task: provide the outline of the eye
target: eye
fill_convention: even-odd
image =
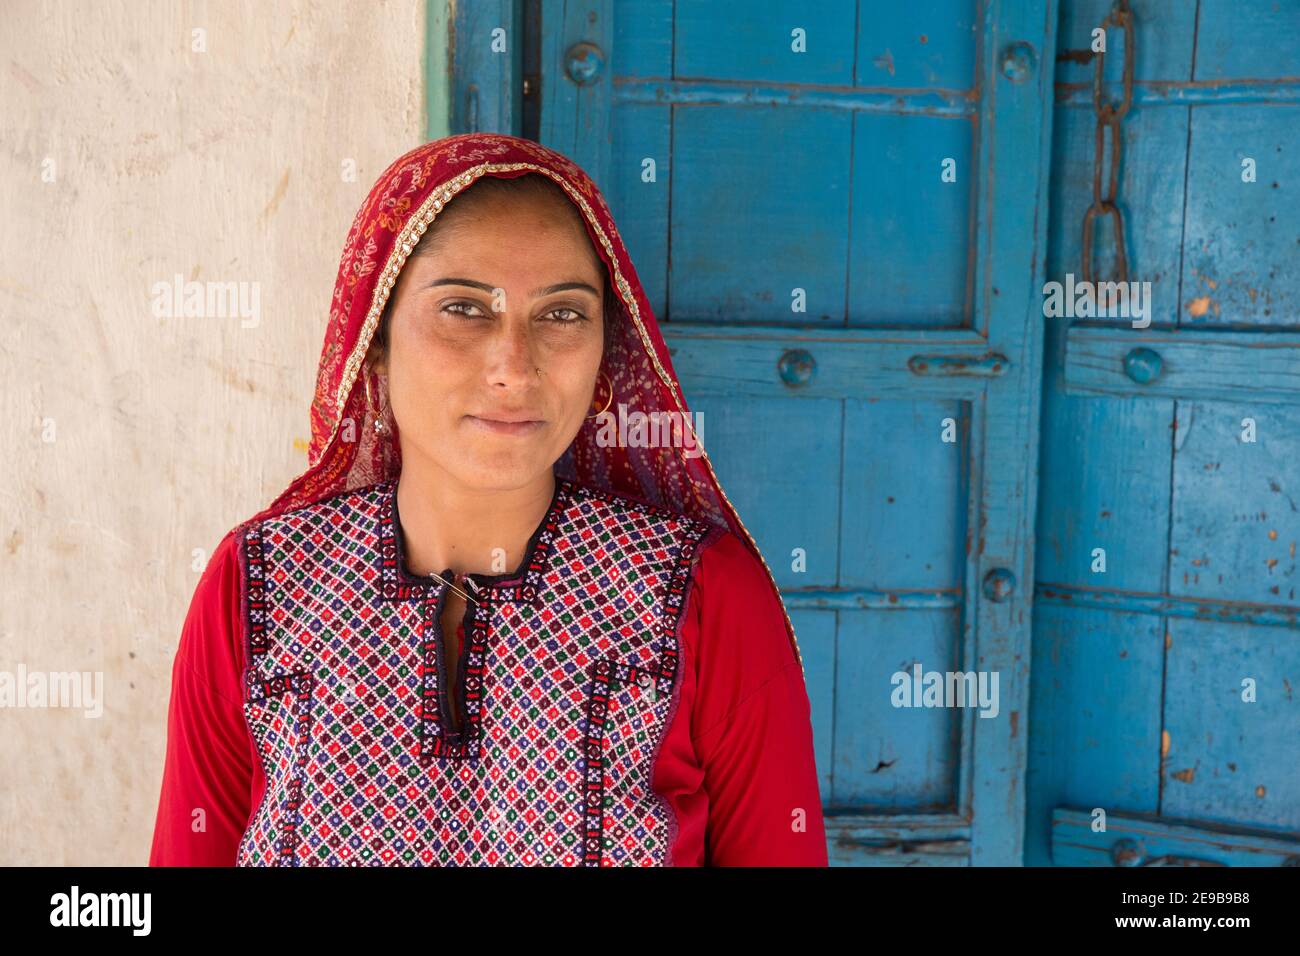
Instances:
[[[444,304],[443,311],[447,312],[467,318],[474,318],[482,316],[482,312],[475,303],[463,301],[454,301]]]
[[[561,325],[575,324],[579,322],[586,321],[586,316],[576,310],[565,307],[560,307],[549,312],[548,315],[556,318],[551,319]]]

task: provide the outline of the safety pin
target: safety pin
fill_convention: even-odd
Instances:
[[[430,572],[430,577],[441,583],[447,587],[469,603],[477,604],[476,600],[452,583],[447,581],[435,572]]]

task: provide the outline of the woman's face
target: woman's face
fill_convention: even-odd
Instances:
[[[491,195],[459,209],[454,201],[444,211],[432,249],[407,260],[395,288],[388,328],[386,355],[376,363],[376,371],[387,378],[388,400],[399,432],[404,468],[415,462],[432,470],[436,480],[451,480],[472,489],[501,490],[523,487],[551,468],[569,446],[590,409],[603,351],[603,267],[581,225],[542,199],[506,200]]]

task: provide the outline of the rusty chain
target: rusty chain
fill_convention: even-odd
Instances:
[[[1119,174],[1122,150],[1121,124],[1132,103],[1135,55],[1134,22],[1128,0],[1117,0],[1110,12],[1101,22],[1100,29],[1106,32],[1102,50],[1096,53],[1093,87],[1093,104],[1096,117],[1094,165],[1092,187],[1093,199],[1084,216],[1082,243],[1082,277],[1085,282],[1093,283],[1092,246],[1095,220],[1099,216],[1110,217],[1114,229],[1116,280],[1123,283],[1128,281],[1128,265],[1124,239],[1124,219],[1118,204]],[[1119,103],[1102,102],[1105,61],[1105,47],[1110,41],[1109,30],[1112,26],[1123,30],[1123,97]],[[1104,198],[1101,192],[1102,169],[1106,165],[1105,146],[1107,128],[1110,136],[1110,154],[1108,188]]]

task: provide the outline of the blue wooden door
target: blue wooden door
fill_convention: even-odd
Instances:
[[[1296,549],[1300,533],[1300,10],[1296,2],[1134,0],[1135,79],[1131,110],[1123,120],[1119,192],[1130,278],[1151,283],[1149,327],[1115,316],[1049,320],[1044,396],[1026,849],[1029,864],[1112,865],[1203,863],[1275,865],[1300,862],[1300,651]],[[1092,198],[1095,129],[1089,37],[1111,7],[1111,0],[1066,0],[1060,14],[1048,272],[1053,281],[1081,273],[1083,215]],[[1124,42],[1114,35],[1106,57],[1107,99],[1120,99]],[[1098,227],[1096,254],[1111,263],[1117,250],[1108,224]]]
[[[530,136],[575,158],[604,190],[667,337],[690,404],[703,415],[707,454],[781,583],[805,660],[832,860],[840,864],[947,865],[1019,863],[1022,855],[1038,398],[1041,384],[1042,315],[1035,291],[1044,261],[1054,13],[1050,3],[947,0],[923,4],[607,0],[463,5],[456,20],[453,130],[494,129]],[[969,673],[987,694],[956,707],[899,697],[913,679]]]

